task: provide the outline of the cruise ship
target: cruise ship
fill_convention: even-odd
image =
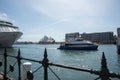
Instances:
[[[2,20],[0,20],[0,47],[4,48],[7,47],[12,47],[12,46],[14,43],[16,41],[21,37],[23,33],[18,30],[18,27],[15,26],[10,22]]]

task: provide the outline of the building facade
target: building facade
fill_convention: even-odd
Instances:
[[[79,38],[79,32],[74,32],[76,33],[69,33],[65,34],[65,41],[67,41],[71,39],[74,39]]]
[[[117,36],[120,37],[120,28],[117,28]]]
[[[114,37],[113,32],[102,32],[100,33],[85,33],[81,34],[81,37],[86,40],[91,40],[89,41],[96,42],[102,44],[110,44],[114,42]]]
[[[120,28],[117,28],[117,51],[119,55],[120,53]]]

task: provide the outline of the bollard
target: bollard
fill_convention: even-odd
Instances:
[[[28,80],[27,77],[27,72],[30,71],[31,71],[31,67],[32,63],[30,62],[26,62],[24,63],[23,64],[23,80]]]

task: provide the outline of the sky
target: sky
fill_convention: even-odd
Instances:
[[[57,41],[64,41],[66,32],[67,33],[71,33],[75,32],[84,33],[104,32],[112,31],[115,35],[116,34],[117,28],[120,27],[120,0],[0,0],[0,19],[2,20],[6,20],[12,22],[14,25],[19,27],[19,30],[23,32],[23,34],[19,41],[30,41],[37,42],[44,36],[52,37]]]

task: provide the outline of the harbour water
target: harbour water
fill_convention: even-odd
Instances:
[[[49,62],[65,65],[70,66],[83,68],[87,69],[100,70],[101,64],[102,51],[103,53],[104,51],[107,60],[107,64],[109,71],[115,72],[116,73],[120,73],[120,55],[117,54],[117,52],[116,45],[100,45],[96,51],[82,51],[76,50],[78,51],[72,50],[62,50],[56,49],[60,46],[58,45],[48,45],[30,44],[20,44],[18,45],[14,45],[13,48],[11,48],[7,49],[9,55],[12,55],[17,56],[18,49],[20,48],[21,52],[21,56],[27,58],[38,60],[42,60],[43,59],[44,49],[46,48],[47,50]],[[93,80],[99,77],[99,76],[92,74],[84,72],[71,70],[50,66],[51,69],[58,75],[61,80]],[[34,73],[34,80],[43,80],[43,68],[41,68],[41,69]],[[14,72],[8,72],[8,73],[10,76],[15,78],[15,80],[17,80],[17,65],[16,63]],[[49,78],[48,76],[49,80],[59,80],[54,75],[48,68],[49,74],[48,72]],[[41,64],[32,62],[32,71],[34,71],[41,66]],[[10,64],[14,64],[16,61],[16,59],[10,58],[8,56],[8,65]],[[4,53],[4,49],[0,49],[0,54],[2,54]],[[3,61],[3,57],[4,56],[0,55],[0,61]],[[0,72],[4,71],[3,70],[3,67],[4,66],[0,67]],[[115,78],[111,78],[111,80],[118,80],[120,79]],[[28,62],[26,61],[22,61],[22,63],[24,62]]]

